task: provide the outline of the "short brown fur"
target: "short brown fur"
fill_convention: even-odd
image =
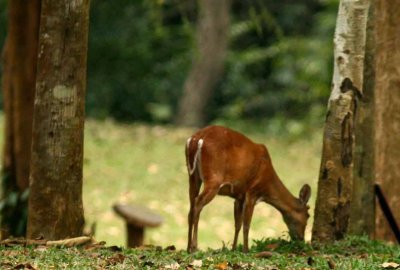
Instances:
[[[198,222],[201,210],[207,204],[218,194],[231,197],[235,199],[234,207],[235,229],[233,249],[237,247],[238,235],[243,223],[243,251],[248,252],[248,235],[252,216],[255,204],[259,201],[263,201],[272,205],[282,213],[284,220],[288,227],[291,238],[303,240],[307,220],[309,216],[307,202],[311,193],[311,189],[306,183],[301,190],[299,198],[294,197],[287,189],[281,181],[274,170],[270,156],[267,149],[264,145],[255,143],[245,136],[231,129],[219,126],[209,126],[196,132],[188,141],[186,148],[186,157],[189,174],[189,186],[190,208],[188,218],[189,225],[187,250],[191,252],[197,249]],[[200,194],[200,187],[203,182],[204,188]],[[194,168],[193,174],[190,173],[190,168]],[[200,140],[204,141],[199,144]]]

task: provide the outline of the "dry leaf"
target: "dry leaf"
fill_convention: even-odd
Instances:
[[[34,268],[30,263],[26,263],[24,264],[20,264],[16,265],[13,269],[22,269],[26,270],[24,269],[36,270],[35,266]]]
[[[194,260],[191,264],[191,266],[196,267],[202,267],[203,262],[201,261],[203,260]]]
[[[224,262],[220,263],[216,265],[215,266],[216,269],[220,270],[224,270],[228,269],[228,264],[227,262]]]
[[[269,251],[265,251],[261,252],[255,255],[256,258],[269,258],[273,256],[273,253]]]
[[[167,265],[163,268],[168,269],[179,269],[180,267],[180,263],[179,265],[176,261],[175,263],[168,265]]]
[[[400,264],[393,262],[386,262],[380,265],[382,268],[389,269],[394,269],[399,268]]]
[[[107,265],[114,265],[123,263],[126,257],[121,253],[117,253],[111,257],[107,259]]]
[[[266,244],[266,248],[273,251],[274,250],[279,247],[279,243],[272,243],[267,245]]]
[[[167,251],[176,251],[176,247],[173,245],[169,245],[171,246],[168,246],[164,249]]]
[[[336,267],[336,265],[334,261],[330,258],[328,258],[327,261],[329,268],[330,269],[335,269]]]
[[[44,252],[48,250],[50,248],[48,246],[40,245],[38,246],[34,249],[36,252]]]

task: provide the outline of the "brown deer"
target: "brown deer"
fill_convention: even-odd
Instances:
[[[272,205],[281,212],[284,221],[288,227],[290,238],[297,240],[304,240],[304,233],[309,216],[307,203],[311,194],[310,186],[305,184],[300,191],[299,198],[294,197],[283,184],[274,170],[267,148],[261,144],[257,144],[238,132],[221,126],[209,126],[198,131],[186,141],[186,159],[189,176],[189,186],[190,208],[188,218],[189,227],[187,251],[191,252],[197,250],[198,223],[201,210],[207,204],[218,194],[235,198],[234,207],[235,231],[232,249],[236,249],[239,232],[243,223],[243,251],[248,253],[248,235],[254,208],[256,203],[262,201]],[[204,184],[202,192],[200,194],[200,186]]]

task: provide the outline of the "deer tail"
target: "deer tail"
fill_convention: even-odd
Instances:
[[[186,159],[187,167],[189,175],[193,175],[193,174],[197,168],[201,167],[201,152],[203,144],[204,143],[203,139],[199,139],[197,145],[196,151],[194,157],[193,163],[191,165],[190,163],[189,152],[191,141],[192,141],[192,137],[190,137],[186,142]],[[199,173],[201,177],[201,170],[199,170]]]

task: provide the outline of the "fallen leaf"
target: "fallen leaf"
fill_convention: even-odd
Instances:
[[[203,263],[202,260],[194,260],[190,265],[194,267],[202,267]]]
[[[122,251],[122,248],[118,246],[111,246],[107,247],[107,249],[113,252],[118,252]]]
[[[126,257],[121,253],[117,253],[115,254],[106,260],[108,266],[109,265],[114,265],[123,263]]]
[[[273,256],[273,253],[269,251],[265,251],[261,252],[255,255],[256,258],[269,258]]]
[[[359,255],[359,258],[366,259],[364,258],[368,258],[368,253],[364,253],[364,254]]]
[[[5,250],[3,254],[4,254],[5,257],[15,257],[21,254],[21,251],[13,250]]]
[[[44,252],[48,250],[49,248],[48,246],[41,245],[37,246],[34,250],[34,251],[39,252]]]
[[[104,241],[100,241],[102,242],[97,242],[89,244],[90,245],[85,245],[84,249],[88,251],[93,251],[97,249],[101,249],[105,247],[106,242]]]
[[[144,267],[148,267],[146,266],[153,267],[154,266],[154,262],[150,261],[145,261],[143,264]]]
[[[164,268],[167,269],[175,269],[173,270],[178,269],[180,268],[180,264],[179,264],[176,262],[165,266]]]
[[[164,249],[167,251],[176,251],[176,247],[173,245],[169,245],[171,246],[168,246]]]
[[[334,261],[330,258],[328,258],[327,261],[329,268],[330,269],[335,269],[336,267],[336,265]]]
[[[273,251],[274,250],[279,247],[279,243],[272,243],[267,245],[266,244],[266,248]]]
[[[389,269],[395,269],[399,267],[400,265],[400,264],[393,262],[386,262],[380,265],[382,268]]]
[[[19,264],[12,268],[15,269],[23,269],[36,270],[35,266],[34,268],[30,263],[26,263],[22,264]]]
[[[224,262],[220,263],[216,265],[215,266],[216,269],[220,270],[224,270],[228,269],[228,264],[227,262]]]

